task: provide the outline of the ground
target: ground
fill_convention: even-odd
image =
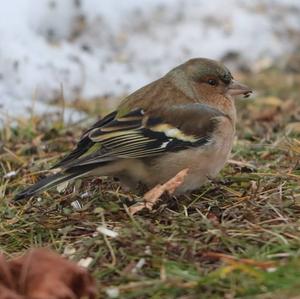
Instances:
[[[231,159],[217,180],[201,188],[195,193],[174,199],[162,200],[152,212],[143,212],[133,216],[128,213],[128,207],[140,199],[135,195],[123,190],[118,183],[108,178],[93,178],[77,182],[63,191],[53,190],[27,202],[16,203],[12,201],[14,194],[43,175],[45,170],[74,145],[86,123],[69,126],[63,123],[61,114],[49,117],[32,115],[30,119],[17,119],[17,125],[6,124],[0,131],[0,250],[10,257],[20,254],[32,246],[47,246],[75,261],[86,264],[97,280],[100,298],[179,298],[183,299],[202,298],[296,298],[300,292],[300,167],[299,161],[300,153],[300,76],[291,69],[269,68],[260,73],[240,74],[236,76],[257,91],[251,100],[240,100],[238,104],[239,120],[236,140]],[[106,113],[96,99],[90,107],[83,99],[72,107],[90,114],[89,122],[95,119],[97,115]]]

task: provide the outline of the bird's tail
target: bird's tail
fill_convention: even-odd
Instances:
[[[20,200],[28,198],[37,194],[47,189],[49,189],[58,185],[62,183],[79,177],[83,175],[85,173],[56,173],[58,174],[51,175],[44,178],[39,181],[35,184],[31,186],[19,193],[15,196],[15,200]]]

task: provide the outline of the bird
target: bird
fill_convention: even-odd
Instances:
[[[250,88],[234,79],[227,67],[220,62],[206,58],[193,58],[172,69],[162,77],[137,90],[122,100],[117,109],[96,122],[87,130],[83,133],[76,147],[50,170],[50,174],[16,195],[14,200],[19,200],[32,197],[57,185],[80,178],[91,176],[110,176],[119,179],[121,183],[135,190],[139,184],[151,188],[170,179],[183,169],[189,169],[183,183],[176,190],[175,195],[179,195],[196,190],[211,179],[216,177],[227,161],[231,152],[235,135],[237,116],[235,101],[236,96],[248,97],[252,92]]]

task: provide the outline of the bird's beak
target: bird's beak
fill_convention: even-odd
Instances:
[[[244,95],[244,97],[249,97],[252,92],[252,90],[247,86],[235,80],[232,80],[228,87],[228,89],[226,93],[230,96],[233,96]]]

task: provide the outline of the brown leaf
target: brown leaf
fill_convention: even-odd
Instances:
[[[0,286],[0,299],[25,299],[25,297],[19,295],[15,292],[3,286]]]
[[[144,202],[135,204],[129,208],[129,211],[132,215],[140,211],[145,208],[152,210],[154,204],[158,202],[163,193],[168,192],[169,194],[173,194],[178,187],[183,183],[186,176],[188,172],[188,169],[183,169],[172,178],[162,185],[160,184],[156,186],[150,190],[145,194],[143,198]]]
[[[19,257],[7,262],[1,256],[0,263],[0,292],[0,299],[43,299],[47,298],[56,299],[79,299],[83,297],[91,299],[94,299],[96,293],[95,284],[91,276],[86,270],[67,260],[55,253],[47,249],[32,249],[23,256]]]
[[[9,264],[7,263],[2,255],[0,255],[0,299],[21,299],[25,297],[19,295],[14,291],[15,287],[14,280],[9,267]]]
[[[265,270],[275,267],[277,265],[272,261],[259,261],[251,259],[239,259],[233,256],[217,252],[206,252],[203,256],[208,258],[219,259],[224,261],[230,264],[230,263],[234,262],[235,263],[246,264],[244,265],[252,266]]]

